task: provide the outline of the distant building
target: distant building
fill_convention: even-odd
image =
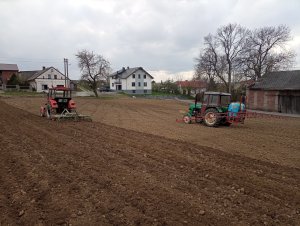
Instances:
[[[65,86],[70,87],[70,80],[65,77],[59,70],[54,68],[55,67],[50,67],[46,68],[44,66],[42,70],[30,71],[20,71],[19,74],[19,78],[23,81],[27,81],[33,89],[39,92],[47,91],[49,88],[54,87]]]
[[[110,75],[109,74],[110,88],[113,91],[120,92],[124,92],[130,94],[151,94],[152,90],[152,81],[153,77],[146,71],[141,67],[129,68],[128,66],[125,70],[124,66],[120,71],[117,71]]]
[[[14,74],[18,75],[17,74],[19,70],[17,64],[4,64],[0,63],[0,85],[2,84],[6,85],[8,80],[9,80],[12,75]]]
[[[204,92],[207,90],[207,86],[208,86],[207,82],[200,80],[193,80],[189,81],[188,80],[184,81],[178,81],[177,84],[178,88],[180,93],[186,95],[196,95],[197,93]]]
[[[252,85],[248,87],[246,94],[247,96],[247,104],[249,109],[253,109],[267,111],[295,114],[300,114],[300,70],[296,70],[294,71],[285,71],[271,72],[266,74]]]

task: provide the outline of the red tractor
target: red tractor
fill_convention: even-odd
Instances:
[[[48,93],[47,96],[47,100],[44,106],[41,106],[40,111],[40,116],[45,117],[49,119],[60,120],[60,119],[87,120],[91,120],[90,116],[79,115],[76,110],[76,104],[72,98],[72,91],[70,88],[62,87],[56,87],[54,88],[50,88]]]

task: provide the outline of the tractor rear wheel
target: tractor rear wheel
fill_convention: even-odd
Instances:
[[[219,117],[218,116],[218,111],[216,109],[212,108],[205,110],[204,122],[206,126],[211,127],[217,127],[219,125],[220,121]]]

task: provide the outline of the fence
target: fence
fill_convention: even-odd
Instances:
[[[31,86],[27,86],[13,85],[6,85],[2,84],[4,85],[0,85],[0,90],[7,91],[32,91],[32,87]]]

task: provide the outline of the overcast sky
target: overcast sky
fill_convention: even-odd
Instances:
[[[20,70],[37,70],[45,66],[53,66],[63,72],[63,58],[68,58],[70,64],[69,69],[71,79],[77,79],[81,76],[75,55],[78,50],[86,49],[102,55],[110,61],[113,71],[129,66],[134,67],[141,66],[153,75],[156,81],[164,80],[168,78],[176,79],[180,78],[184,79],[192,77],[195,62],[194,58],[198,56],[203,42],[203,37],[210,33],[214,33],[218,27],[231,23],[237,23],[248,28],[257,28],[265,26],[277,26],[283,24],[290,27],[293,38],[288,47],[297,52],[296,69],[300,69],[300,0],[169,0],[17,0],[0,0],[0,63],[13,63],[18,64]]]

